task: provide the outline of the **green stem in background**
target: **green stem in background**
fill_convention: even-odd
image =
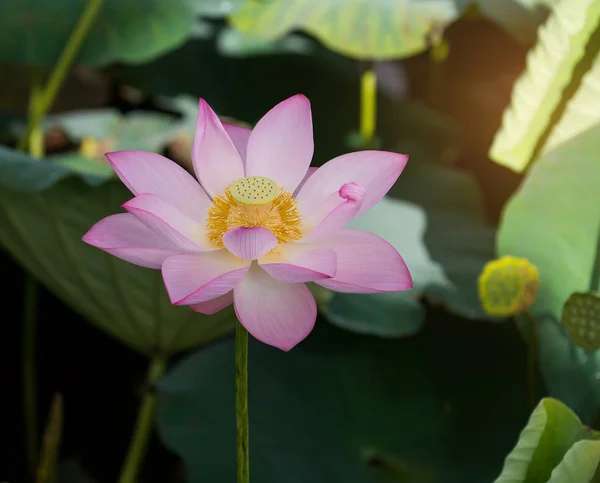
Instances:
[[[40,158],[44,156],[44,135],[41,126],[41,122],[51,106],[95,18],[102,4],[102,0],[89,0],[77,24],[59,58],[49,78],[47,85],[43,87],[43,72],[39,69],[32,69],[32,82],[28,113],[28,123],[25,134],[20,140],[17,147],[22,151],[28,150],[29,154],[34,158]],[[38,446],[37,435],[37,422],[35,352],[36,315],[38,284],[30,275],[26,275],[24,294],[23,330],[22,337],[23,349],[23,404],[25,416],[27,453],[30,477],[34,476],[36,471]]]
[[[29,474],[33,477],[36,471],[38,446],[37,435],[36,376],[35,361],[35,338],[36,314],[38,291],[37,283],[32,276],[27,274],[25,282],[23,316],[23,345],[22,349],[23,361],[23,403],[26,431],[26,438],[28,465]]]
[[[22,369],[23,401],[28,468],[31,477],[35,474],[37,463],[38,444],[37,437],[37,406],[35,353],[36,317],[38,290],[37,282],[31,275],[26,273],[24,292],[23,323],[22,331]],[[38,122],[33,127],[30,135],[26,140],[26,146],[31,156],[35,158],[40,158],[44,156],[44,143],[43,134]],[[30,113],[35,109],[39,101],[43,80],[41,71],[33,68],[32,73],[31,89],[28,109]]]
[[[100,9],[103,0],[88,0],[88,1],[76,25],[58,59],[49,77],[48,81],[40,95],[34,110],[30,112],[27,126],[25,134],[21,139],[17,147],[21,150],[25,149],[33,131],[48,112],[76,57]]]
[[[33,116],[33,113],[37,110],[40,103],[43,90],[43,71],[38,68],[32,68],[31,73],[31,89],[28,109],[28,113],[30,120]],[[40,122],[33,124],[29,138],[25,138],[26,146],[30,155],[34,158],[41,158],[45,155],[44,136],[43,130],[40,123],[41,119]]]
[[[537,323],[533,316],[526,310],[525,315],[527,322],[527,332],[529,337],[527,353],[527,365],[529,400],[532,407],[537,406],[537,393],[536,389],[537,371],[538,343],[538,330]]]
[[[146,382],[142,399],[140,404],[133,434],[129,447],[128,452],[117,483],[135,483],[145,455],[147,445],[152,431],[154,414],[156,403],[155,382],[164,374],[166,366],[166,359],[158,356],[151,359],[148,369]]]
[[[377,113],[377,79],[373,62],[365,62],[361,82],[360,124],[360,132],[363,143],[366,147],[371,146],[375,134]]]
[[[249,438],[248,415],[248,372],[247,368],[248,362],[247,358],[248,348],[248,332],[238,320],[236,327],[235,349],[236,385],[236,416],[237,438],[237,483],[249,483]]]
[[[35,483],[54,483],[56,480],[56,470],[60,447],[62,439],[64,412],[62,395],[57,392],[54,396],[48,417],[41,448]]]

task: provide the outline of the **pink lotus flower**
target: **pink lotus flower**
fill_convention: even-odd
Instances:
[[[123,205],[128,213],[112,215],[96,223],[83,237],[84,241],[122,259],[141,266],[161,270],[171,302],[176,305],[188,305],[197,312],[213,314],[232,304],[240,321],[256,339],[287,351],[310,334],[316,319],[316,302],[304,282],[314,282],[335,292],[368,293],[406,290],[412,287],[411,276],[402,258],[390,244],[372,233],[343,228],[353,217],[365,212],[378,202],[396,181],[407,161],[406,155],[379,151],[365,151],[342,155],[317,168],[309,168],[314,149],[310,103],[306,97],[297,95],[282,102],[269,111],[252,130],[222,123],[207,103],[201,99],[192,155],[194,169],[199,182],[180,166],[158,154],[136,151],[122,151],[106,154],[118,176],[135,196]]]

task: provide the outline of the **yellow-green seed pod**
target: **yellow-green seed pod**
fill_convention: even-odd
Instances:
[[[99,148],[99,144],[98,140],[90,136],[85,136],[82,140],[80,147],[80,154],[85,157],[90,159],[94,159],[97,155]]]
[[[538,269],[526,259],[509,256],[505,256],[499,259],[488,262],[485,266],[478,280],[478,292],[484,310],[490,315],[503,316],[512,316],[525,311],[537,300],[537,290],[540,284]]]
[[[569,298],[563,307],[562,318],[562,323],[566,333],[573,342],[589,352],[600,349],[600,294],[592,292],[587,292],[583,293],[573,293]]]
[[[235,200],[243,204],[252,205],[261,205],[266,204],[274,200],[280,192],[280,187],[276,182],[268,178],[259,176],[249,176],[251,177],[240,178],[233,181],[228,187],[231,194]]]

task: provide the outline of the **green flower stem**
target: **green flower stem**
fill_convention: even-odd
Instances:
[[[22,348],[23,364],[23,403],[26,431],[26,442],[27,450],[28,470],[31,477],[35,474],[37,463],[38,441],[37,427],[36,382],[35,355],[35,339],[36,317],[37,302],[38,290],[37,283],[32,276],[27,274],[25,282],[23,317]]]
[[[538,330],[537,323],[533,316],[526,310],[525,314],[528,324],[527,324],[529,339],[527,353],[527,366],[528,380],[529,400],[532,407],[537,406],[537,393],[536,389],[537,371],[538,343]]]
[[[145,455],[147,444],[152,431],[154,414],[156,403],[156,395],[154,386],[157,380],[164,374],[166,366],[166,359],[157,355],[151,360],[149,365],[144,393],[139,409],[132,438],[130,442],[129,449],[117,483],[135,483],[137,480],[137,476]]]
[[[102,4],[103,0],[88,0],[86,5],[57,62],[54,67],[46,85],[40,94],[34,109],[30,113],[25,134],[21,139],[17,147],[21,150],[25,150],[32,133],[47,113],[53,103],[55,98],[87,35],[93,24]]]
[[[360,127],[360,133],[364,145],[368,147],[372,144],[376,129],[377,105],[377,79],[373,62],[366,62],[363,68],[363,72],[361,80]]]
[[[248,416],[248,372],[247,368],[248,362],[247,358],[248,346],[248,332],[238,320],[236,327],[236,341],[235,345],[236,369],[236,416],[237,438],[237,479],[238,483],[249,483],[249,439]]]
[[[28,114],[31,119],[34,113],[37,109],[40,102],[43,90],[43,71],[38,68],[31,68],[31,89],[28,108]],[[34,158],[41,158],[45,155],[44,134],[40,124],[40,122],[33,124],[29,138],[25,138],[26,147],[30,155]]]

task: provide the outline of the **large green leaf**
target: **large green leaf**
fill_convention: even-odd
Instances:
[[[588,441],[577,442],[566,454],[563,461],[556,467],[547,483],[597,483],[600,479],[600,441]]]
[[[112,176],[114,173],[104,154],[111,151],[134,149],[154,152],[162,150],[169,141],[174,138],[181,128],[182,121],[174,116],[156,112],[132,111],[122,116],[117,110],[108,108],[62,114],[48,117],[43,124],[45,131],[59,127],[74,143],[80,143],[87,138],[93,143],[92,152],[83,151],[63,153],[47,157],[52,161],[52,169],[59,166],[66,167],[69,172],[79,173],[88,184],[94,185],[101,184],[104,178]],[[25,127],[20,126],[16,133],[20,135]],[[186,120],[187,113],[183,113]]]
[[[76,311],[116,338],[142,353],[151,354],[158,350],[170,354],[216,338],[229,331],[235,319],[230,309],[209,317],[195,313],[185,307],[175,307],[170,304],[159,271],[141,268],[115,258],[82,242],[81,237],[95,222],[106,216],[120,211],[120,205],[132,196],[120,182],[113,180],[106,181],[93,188],[83,182],[68,169],[45,160],[34,160],[21,153],[0,147],[0,242],[18,261],[47,287]]]
[[[529,258],[539,269],[542,283],[538,302],[534,307],[534,313],[541,315],[548,313],[560,320],[564,304],[572,293],[600,289],[599,281],[593,274],[598,263],[598,247],[600,220],[600,172],[597,168],[596,156],[600,146],[600,116],[595,108],[600,105],[600,55],[585,75],[579,88],[567,105],[563,115],[553,130],[544,146],[540,157],[530,171],[521,187],[509,202],[504,213],[498,241],[500,254],[510,254]]]
[[[535,163],[521,187],[510,201],[505,211],[499,236],[499,249],[501,253],[527,257],[539,268],[542,283],[539,300],[534,309],[537,314],[548,312],[560,320],[563,306],[572,293],[599,289],[598,280],[593,280],[592,275],[597,262],[598,232],[600,225],[600,175],[595,158],[600,146],[600,116],[592,106],[600,106],[600,89],[597,82],[600,77],[600,56],[583,78],[579,88],[567,105],[563,115],[550,134],[539,159]]]
[[[600,113],[598,109],[600,105],[600,55],[596,55],[591,64],[590,69],[586,72],[578,86],[577,90],[569,100],[560,119],[551,131],[541,150],[541,155],[549,154],[556,148],[600,125]],[[583,153],[574,145],[572,149],[578,150],[571,153],[572,157],[579,156]],[[562,163],[570,162],[563,158]],[[600,0],[595,3],[600,4]]]
[[[229,17],[233,26],[245,34],[266,39],[277,39],[294,30],[301,29],[315,36],[327,47],[346,56],[370,60],[406,57],[420,52],[428,47],[427,38],[433,29],[442,27],[456,18],[460,13],[453,0],[379,0],[375,2],[368,0],[288,0],[282,1],[246,2]]]
[[[418,299],[422,295],[434,297],[460,315],[472,318],[485,318],[476,291],[477,278],[485,263],[494,257],[494,229],[483,222],[480,190],[472,177],[451,168],[424,162],[412,164],[411,161],[393,189],[393,195],[402,199],[386,197],[373,208],[350,223],[349,227],[376,233],[394,245],[407,263],[413,277],[414,289],[406,292],[361,295],[337,293],[323,305],[326,315],[335,324],[355,331],[390,337],[398,337],[412,334],[420,328],[424,313]]]
[[[134,63],[146,62],[183,43],[191,33],[195,22],[194,7],[189,0],[105,0],[83,47],[79,58],[81,62],[98,66],[118,61]],[[37,0],[21,1],[0,1],[0,59],[9,62],[45,65],[54,65],[88,0]]]
[[[507,457],[500,476],[496,479],[494,483],[545,483],[556,466],[562,461],[565,454],[577,441],[590,436],[591,432],[585,429],[581,422],[572,411],[558,400],[548,398],[542,400],[532,414],[515,447]]]
[[[597,256],[598,232],[600,225],[600,173],[597,162],[597,154],[600,147],[600,122],[593,127],[551,150],[536,161],[522,185],[506,206],[499,231],[498,246],[501,255],[513,255],[527,258],[539,269],[541,281],[538,300],[533,307],[534,315],[550,314],[560,320],[564,303],[572,293],[598,289],[598,280],[591,280]],[[570,119],[565,116],[565,123]]]
[[[526,71],[514,85],[511,105],[505,112],[501,128],[497,134],[490,151],[490,157],[495,161],[518,172],[523,171],[529,163],[537,145],[562,97],[563,91],[570,82],[575,66],[583,57],[588,40],[597,27],[600,20],[600,0],[560,0],[554,7],[548,20],[539,32],[539,41],[535,48],[529,53]]]
[[[0,145],[0,187],[8,187],[18,190],[28,190],[32,191],[43,190],[53,185],[59,180],[72,175],[72,171],[67,168],[46,163],[39,163],[33,162],[32,158],[27,155]]]
[[[90,111],[70,112],[65,114],[48,117],[44,123],[45,128],[58,127],[64,130],[72,140],[78,142],[88,136],[100,141],[105,140],[110,141],[112,151],[134,149],[149,151],[157,151],[164,147],[174,135],[179,127],[180,121],[175,116],[156,112],[140,111],[131,111],[124,115],[113,109],[99,109]]]
[[[600,118],[591,106],[600,106],[600,91],[597,86],[600,70],[600,57],[586,75],[578,90],[567,105],[563,115],[544,146],[541,157],[534,165],[521,188],[509,203],[505,211],[499,235],[499,249],[501,253],[527,257],[540,269],[541,283],[538,301],[531,310],[539,321],[540,367],[550,393],[564,401],[587,423],[593,422],[600,407],[600,386],[597,381],[600,370],[600,355],[598,351],[587,354],[567,337],[560,323],[563,306],[572,293],[599,289],[598,280],[593,278],[594,271],[598,269],[598,229],[600,225],[600,174],[594,161],[599,148]]]
[[[600,388],[597,377],[600,370],[599,352],[587,355],[566,337],[560,323],[563,305],[572,293],[598,289],[598,280],[592,277],[597,260],[598,238],[600,223],[600,172],[597,165],[597,154],[600,147],[600,123],[547,152],[535,163],[520,188],[509,202],[504,212],[498,238],[498,248],[501,255],[512,255],[527,258],[538,267],[541,281],[537,301],[530,310],[538,321],[540,329],[540,366],[551,395],[561,399],[577,412],[584,421],[591,422],[600,408]],[[568,111],[561,122],[568,122],[573,115]],[[580,105],[581,100],[572,99]]]
[[[253,479],[262,483],[366,483],[385,482],[474,483],[489,482],[498,474],[503,460],[529,413],[524,381],[522,344],[513,326],[469,323],[449,324],[439,320],[431,328],[410,339],[391,340],[356,335],[333,327],[320,321],[308,339],[287,354],[251,339],[249,350],[250,465]],[[164,442],[183,458],[188,470],[188,482],[226,483],[235,480],[234,343],[229,339],[197,352],[175,367],[159,384],[158,427]],[[389,479],[379,479],[386,472]]]

